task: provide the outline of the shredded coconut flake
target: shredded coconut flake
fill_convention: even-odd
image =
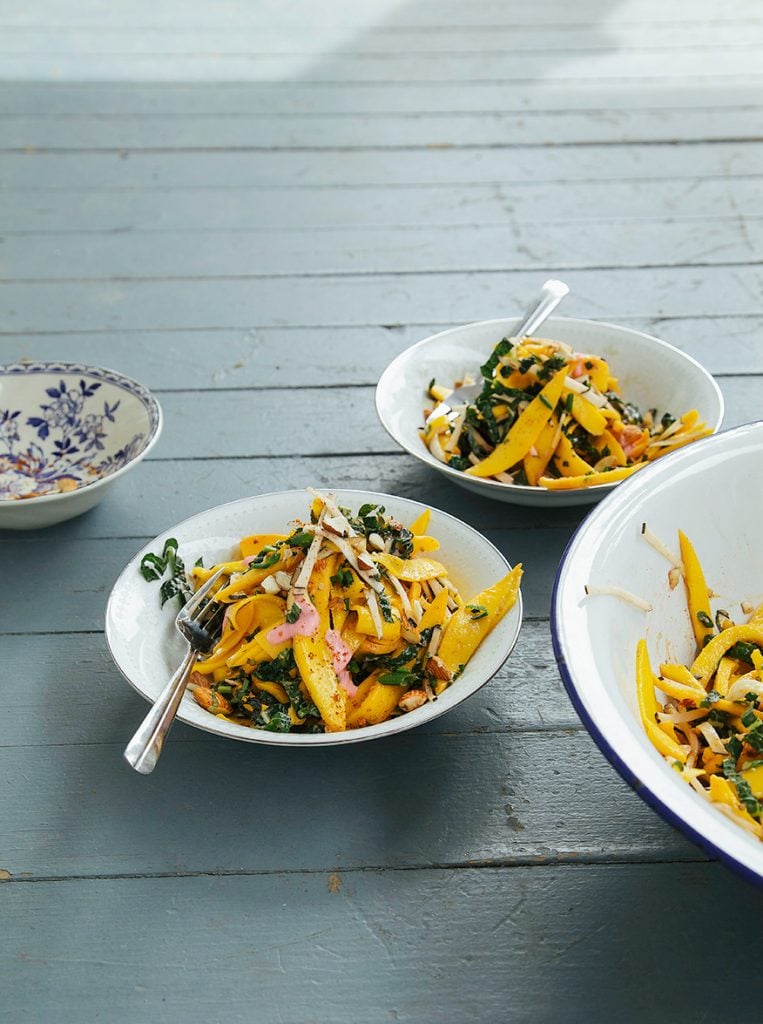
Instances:
[[[607,586],[601,586],[585,585],[585,592],[587,596],[613,596],[623,600],[646,612],[651,611],[653,606],[645,600],[618,586],[613,585]]]

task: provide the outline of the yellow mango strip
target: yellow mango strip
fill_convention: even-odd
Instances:
[[[607,425],[607,420],[603,413],[583,396],[566,388],[564,388],[562,398],[572,394],[572,399],[570,411],[574,419],[591,435],[598,436],[603,433]]]
[[[433,559],[418,557],[405,560],[394,555],[381,553],[373,556],[375,561],[386,569],[390,574],[398,579],[409,582],[421,582],[447,575],[447,568]]]
[[[561,476],[572,477],[593,473],[593,467],[578,455],[568,437],[561,431],[553,461],[554,466]]]
[[[324,507],[324,503],[322,499],[316,496],[313,499],[311,503],[311,518],[317,521]]]
[[[654,447],[654,445],[648,448],[646,454],[649,461],[654,461],[656,458],[661,457],[699,439],[710,435],[713,431],[709,428],[705,428],[700,431],[696,431],[689,434],[684,434],[684,432],[678,432],[673,436],[675,439],[671,445]]]
[[[433,600],[426,608],[418,626],[419,631],[437,626],[442,626],[445,620],[448,608],[448,597],[449,593],[447,588],[443,587]]]
[[[298,726],[304,723],[305,719],[299,717],[294,710],[294,708],[290,705],[287,709],[287,711],[290,721],[293,726]]]
[[[709,793],[711,801],[726,804],[742,819],[759,828],[759,824],[749,813],[742,804],[735,788],[730,781],[718,775],[710,775],[709,780],[710,784]]]
[[[252,660],[257,661],[263,660],[263,655],[267,658],[271,660],[275,659],[278,655],[291,646],[292,642],[290,639],[285,640],[278,644],[271,644],[267,639],[267,634],[271,629],[266,630],[262,630],[253,637],[252,644],[258,645],[262,654],[258,657],[253,657]],[[277,627],[285,623],[285,617],[273,622],[271,628]],[[251,649],[256,652],[256,646]]]
[[[244,637],[256,629],[271,625],[284,617],[285,601],[273,595],[259,594],[238,602],[231,607],[226,626],[220,639],[207,658],[198,662],[194,668],[206,674],[225,665],[233,664],[229,659],[243,649],[238,647]],[[243,664],[248,658],[248,652],[246,658],[234,664]]]
[[[431,509],[428,508],[423,510],[415,520],[410,524],[409,529],[412,534],[416,537],[425,534],[430,522],[431,514]]]
[[[689,686],[679,683],[667,678],[663,678],[657,681],[658,687],[668,696],[680,701],[687,701],[692,703],[696,706],[707,697],[705,691],[693,686]]]
[[[751,654],[752,662],[755,670],[756,670],[758,679],[763,681],[763,655],[757,650],[753,650]]]
[[[414,536],[412,543],[412,558],[428,552],[440,549],[440,542],[431,536],[422,535],[418,536]]]
[[[659,729],[660,729],[670,738],[676,743],[680,743],[676,733],[676,729],[674,723],[670,721],[662,721],[656,723]]]
[[[284,553],[280,553],[278,562],[266,568],[260,568],[250,569],[217,593],[216,599],[224,603],[236,600],[239,595],[248,593],[263,581],[268,576],[282,569],[286,569],[292,560],[291,556],[284,557]],[[286,552],[291,551],[287,547]]]
[[[357,623],[356,628],[358,632],[367,636],[378,637],[375,624],[367,605],[352,605],[352,609],[357,615]],[[382,631],[382,640],[398,640],[401,633],[401,622],[399,616],[393,616],[393,621],[389,622],[383,617],[381,621]]]
[[[378,682],[378,678],[382,671],[376,671],[361,683],[355,696],[348,701],[347,714],[346,718],[347,728],[354,728],[370,725],[378,724],[389,718],[397,706],[398,701],[405,691],[403,687],[382,685]]]
[[[507,378],[501,377],[501,382],[506,386],[510,388],[515,388],[521,390],[525,390],[529,387],[537,383],[537,377],[530,372],[522,373],[518,370],[514,370]]]
[[[661,754],[685,764],[687,758],[687,754],[678,743],[673,740],[657,726],[656,722],[647,720],[644,723],[647,734],[653,744]]]
[[[208,568],[200,566],[193,566],[189,571],[189,575],[200,585],[207,581],[216,572],[222,568],[229,575],[235,572],[244,572],[249,566],[243,559],[239,560],[220,563]]]
[[[697,424],[699,420],[699,413],[695,408],[683,414],[680,418],[681,422],[686,429],[689,430]]]
[[[346,620],[351,613],[344,603],[344,599],[337,600],[336,596],[332,596],[329,603],[329,607],[331,616],[331,624],[333,629],[341,634],[343,628]],[[332,594],[336,593],[332,590]]]
[[[286,535],[280,534],[255,534],[242,539],[240,543],[241,557],[245,558],[253,556],[257,554],[265,547],[286,539]]]
[[[491,476],[500,472],[504,472],[522,460],[539,438],[541,432],[553,413],[560,398],[566,374],[566,367],[555,374],[517,419],[502,442],[482,461],[466,470],[467,474],[482,478]]]
[[[691,667],[692,674],[700,679],[703,685],[707,686],[708,682],[717,669],[721,659],[729,649],[739,642],[753,643],[757,645],[763,645],[763,627],[746,624],[726,628],[708,643],[697,657]]]
[[[538,483],[549,490],[565,490],[583,487],[590,487],[619,481],[628,477],[642,467],[645,463],[637,463],[630,466],[626,466],[607,471],[595,472],[583,476],[563,477],[557,479],[549,477],[541,477]]]
[[[598,437],[594,439],[593,444],[604,458],[606,448],[610,456],[616,460],[618,466],[625,466],[628,460],[620,443],[611,431],[607,429]]]
[[[587,376],[591,384],[602,394],[607,391],[610,378],[610,369],[608,363],[603,358],[596,356],[584,356],[584,371],[583,376]]]
[[[383,639],[379,639],[374,635],[363,635],[361,643],[357,650],[358,656],[388,654],[394,652],[399,644],[399,640],[394,637]]]
[[[699,681],[692,674],[688,667],[682,664],[662,663],[660,666],[660,675],[667,679],[671,680],[684,685],[696,691],[703,698],[706,694],[705,689]]]
[[[740,772],[741,777],[748,783],[754,796],[759,799],[763,799],[763,765]]]
[[[289,704],[289,698],[284,688],[280,683],[255,679],[253,684],[258,689],[268,693],[275,697],[281,704]]]
[[[522,565],[518,564],[501,580],[478,594],[453,614],[444,629],[438,653],[440,659],[454,674],[467,663],[481,642],[492,630],[516,602],[522,575]],[[471,610],[479,606],[487,613],[475,618]]]
[[[538,438],[523,459],[523,468],[529,485],[536,486],[540,478],[546,470],[553,454],[558,427],[558,420],[553,414],[542,430]]]
[[[713,682],[712,688],[722,696],[726,696],[732,681],[732,675],[739,673],[742,669],[742,663],[735,659],[725,656],[720,661]],[[746,675],[746,669],[741,673]]]
[[[641,638],[637,643],[636,656],[636,676],[638,705],[643,724],[654,723],[658,707],[654,686],[654,677],[651,668],[646,640]]]
[[[317,632],[311,636],[294,636],[293,641],[294,656],[302,680],[326,725],[327,731],[341,731],[345,729],[346,717],[346,695],[338,680],[333,667],[332,655],[325,641],[325,633],[329,623],[328,606],[330,591],[330,579],[335,559],[329,558],[317,562],[308,586],[308,593],[319,615],[321,622]]]

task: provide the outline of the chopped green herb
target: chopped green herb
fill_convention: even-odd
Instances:
[[[302,613],[302,609],[297,603],[293,603],[287,611],[285,616],[286,622],[291,624],[297,621],[300,617]]]
[[[466,610],[469,612],[471,619],[476,620],[488,616],[488,610],[484,605],[474,604],[470,604],[466,606]]]
[[[336,574],[330,577],[331,583],[345,589],[351,586],[354,578],[351,570],[348,567],[344,566],[338,570]]]
[[[417,680],[415,676],[410,670],[404,668],[400,668],[393,671],[383,674],[378,677],[378,681],[381,685],[390,686],[408,686]]]
[[[701,610],[696,613],[697,620],[706,628],[713,629],[713,623],[707,613]]]

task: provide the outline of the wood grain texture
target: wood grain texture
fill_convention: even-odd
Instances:
[[[188,1024],[248,1024],[252,1021],[366,1024],[394,1020],[410,1024],[476,1019],[487,1024],[556,1024],[590,1014],[631,1024],[672,1024],[696,1003],[696,980],[681,974],[665,988],[643,984],[664,970],[665,949],[655,934],[655,920],[670,920],[672,938],[691,959],[701,960],[706,948],[705,934],[686,919],[685,907],[700,904],[747,907],[751,942],[761,941],[761,895],[714,863],[649,865],[534,867],[508,869],[355,872],[338,869],[309,875],[98,880],[83,882],[12,882],[3,893],[5,905],[18,926],[1,937],[8,1020],[24,1024],[53,1019],[63,1024],[81,1024],[83,1005],[92,1019],[176,1023],[179,1013]],[[727,1021],[728,993],[724,986],[708,986],[700,1004],[710,1020]]]
[[[76,330],[82,331],[222,328],[390,324],[439,320],[466,323],[495,316],[497,311],[522,309],[540,284],[536,270],[514,272],[393,274],[256,278],[252,277],[182,280],[131,279],[126,281],[0,282],[1,329],[4,333]],[[564,305],[567,315],[616,320],[624,316],[671,318],[696,315],[698,308],[710,306],[716,316],[760,315],[759,293],[763,287],[763,269],[755,265],[707,267],[650,268],[564,271],[572,293]]]
[[[409,85],[398,82],[354,84],[352,88],[324,83],[303,84],[297,80],[286,83],[218,83],[216,88],[192,82],[140,83],[57,81],[0,82],[0,111],[9,116],[42,116],[53,120],[60,117],[121,116],[151,118],[174,116],[178,121],[219,115],[228,118],[261,114],[304,117],[309,114],[438,114],[448,119],[455,114],[602,111],[602,88],[595,83],[579,82],[575,87],[544,81],[506,83],[491,81]],[[609,82],[605,96],[608,110],[707,110],[711,125],[724,109],[763,103],[763,84],[748,79],[742,83],[694,78],[663,83],[659,78],[634,84]],[[746,36],[759,27],[753,22],[729,23]],[[712,35],[724,29],[723,22],[703,26]],[[437,35],[419,30],[418,40],[436,40]],[[642,28],[652,40],[659,37],[651,24]],[[476,45],[483,49],[485,35],[493,30],[482,29]],[[387,36],[393,46],[400,34],[397,30]],[[688,30],[685,22],[672,27],[682,33]],[[163,32],[164,39],[176,32],[174,28]],[[36,39],[40,29],[28,29]],[[585,29],[588,40],[598,38]],[[370,42],[380,37],[376,34],[366,37]]]
[[[572,189],[563,181],[448,185],[429,182],[388,188],[378,183],[346,190],[317,188],[307,182],[294,188],[254,187],[252,181],[233,190],[221,179],[201,189],[147,185],[121,188],[24,189],[7,189],[0,198],[0,224],[4,233],[110,232],[117,253],[124,234],[134,231],[307,231],[373,228],[470,227],[504,227],[509,236],[539,224],[533,245],[540,245],[552,224],[566,224],[571,235],[566,259],[582,244],[588,227],[606,229],[606,222],[630,220],[640,231],[648,231],[650,222],[662,223],[670,233],[673,222],[686,219],[710,221],[755,218],[760,215],[759,182],[754,174],[732,178],[703,177],[699,167],[693,176],[676,180],[591,181]]]
[[[640,222],[624,218],[591,223],[573,244],[570,236],[578,227],[568,223],[486,226],[348,228],[336,231],[248,232],[244,230],[169,231],[131,232],[115,240],[113,232],[9,235],[0,248],[0,279],[22,280],[198,277],[215,278],[240,275],[311,274],[517,270],[555,268],[559,271],[592,267],[704,266],[759,262],[763,257],[763,218],[717,219]]]
[[[138,776],[121,760],[124,747],[146,706],[141,702],[121,700],[109,707],[110,731],[121,729],[123,740],[103,743],[94,731],[86,744],[0,748],[0,764],[7,777],[25,780],[25,786],[8,786],[0,795],[0,836],[5,870],[41,877],[243,871],[331,870],[335,867],[402,867],[478,863],[524,864],[563,861],[701,860],[704,854],[661,820],[617,775],[584,731],[454,733],[415,731],[374,743],[312,749],[274,748],[211,738],[174,741],[151,777]],[[124,694],[124,682],[115,677],[114,683]]]
[[[742,908],[747,946],[760,944],[760,895],[666,825],[604,762],[564,694],[550,644],[548,616],[553,572],[585,510],[516,509],[469,495],[399,451],[375,420],[372,388],[388,361],[418,339],[450,325],[518,312],[545,277],[562,276],[573,288],[564,313],[634,325],[681,347],[719,376],[730,425],[759,417],[763,346],[760,197],[763,21],[754,0],[576,0],[483,0],[257,1],[43,0],[31,6],[0,0],[0,361],[48,358],[115,366],[154,389],[166,413],[165,433],[152,455],[93,512],[43,533],[0,533],[0,633],[6,697],[0,724],[0,893],[6,913],[0,935],[0,1019],[11,1024],[174,1023],[362,1024],[450,1022],[725,1021],[756,1000],[760,986],[744,960],[724,960],[722,984],[700,986],[680,965],[708,962],[707,914]],[[203,508],[254,493],[310,485],[375,489],[416,498],[464,518],[525,567],[525,622],[515,651],[494,680],[435,723],[388,741],[330,750],[295,751],[232,743],[177,724],[155,775],[139,779],[120,760],[124,743],[147,707],[111,663],[102,631],[105,600],[121,568],[146,541]],[[336,435],[337,409],[353,430]]]
[[[347,189],[376,183],[393,188],[401,185],[554,182],[578,183],[595,181],[652,180],[719,177],[730,178],[757,174],[763,154],[763,142],[672,145],[663,143],[614,147],[598,145],[555,148],[511,147],[511,160],[504,149],[414,148],[400,152],[348,151],[338,161],[336,152],[234,152],[201,150],[190,161],[185,153],[122,152],[118,153],[12,153],[3,155],[4,181],[9,188],[39,189],[167,187],[178,188],[239,187],[301,187],[306,185]]]

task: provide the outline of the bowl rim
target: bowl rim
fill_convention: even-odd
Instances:
[[[409,454],[449,477],[462,481],[465,473],[429,458],[424,452],[416,450],[387,423],[380,406],[380,393],[386,377],[391,375],[397,365],[414,350],[435,341],[461,332],[471,328],[518,322],[520,317],[504,317],[465,323],[430,335],[407,347],[392,360],[385,368],[377,383],[374,396],[377,416],[388,435]],[[676,353],[690,364],[704,377],[714,392],[719,408],[711,436],[719,432],[725,415],[725,400],[718,384],[713,375],[694,357],[662,339],[643,331],[608,321],[565,316],[550,316],[547,322],[552,324],[556,322],[602,327],[643,339]],[[605,495],[625,481],[616,481],[570,491],[548,491],[544,488],[523,484],[511,484],[487,478],[477,478],[480,485],[504,493],[535,495],[541,493],[554,495],[586,492],[592,495]]]
[[[450,702],[429,702],[424,708],[432,710],[419,722],[418,709],[378,724],[341,732],[316,734],[272,733],[265,730],[240,726],[240,732],[231,733],[214,726],[215,717],[211,715],[209,724],[203,721],[188,721],[178,713],[177,718],[190,727],[197,728],[221,738],[277,746],[300,747],[322,747],[352,744],[394,736],[431,722],[452,710],[484,687],[501,669],[516,647],[523,623],[523,598],[520,586],[515,604],[507,614],[517,616],[516,626],[508,644],[495,665],[481,682]],[[260,500],[277,499],[289,496],[307,497],[307,491],[298,487],[283,490],[253,494],[208,508],[166,528],[134,554],[120,572],[110,592],[105,611],[104,632],[109,653],[120,674],[142,698],[150,703],[156,699],[147,696],[121,666],[115,655],[110,635],[114,615],[113,610],[120,586],[130,572],[134,571],[144,553],[156,547],[157,543],[181,527],[186,527],[211,513]],[[336,487],[330,491],[345,496],[402,501],[422,510],[427,508],[475,536],[510,571],[512,567],[501,551],[477,529],[452,514],[437,507],[412,498],[361,489]],[[448,692],[456,692],[457,682]]]
[[[635,485],[643,487],[655,471],[666,472],[665,468],[670,462],[687,457],[687,453],[693,449],[693,456],[697,457],[696,445],[705,448],[720,443],[728,438],[763,429],[763,420],[756,420],[718,432],[665,456],[634,477],[623,481],[624,491],[606,497],[597,508],[587,515],[572,534],[559,561],[552,589],[550,613],[550,628],[553,652],[565,690],[577,714],[600,750],[625,781],[646,804],[703,850],[758,887],[763,887],[763,865],[757,870],[698,830],[681,815],[652,787],[643,782],[628,763],[617,751],[589,712],[569,669],[561,640],[560,616],[560,592],[568,560],[573,549],[596,516],[604,515],[615,500],[625,500]]]
[[[20,362],[0,364],[0,377],[39,374],[78,374],[92,376],[107,383],[126,388],[132,395],[142,402],[149,416],[149,432],[143,447],[123,466],[113,472],[83,484],[70,491],[39,495],[19,500],[0,498],[0,516],[3,508],[18,508],[28,504],[37,506],[69,500],[85,491],[89,492],[114,481],[133,467],[147,455],[158,441],[163,429],[164,419],[162,408],[154,394],[144,385],[124,373],[105,367],[81,363],[30,360]]]

